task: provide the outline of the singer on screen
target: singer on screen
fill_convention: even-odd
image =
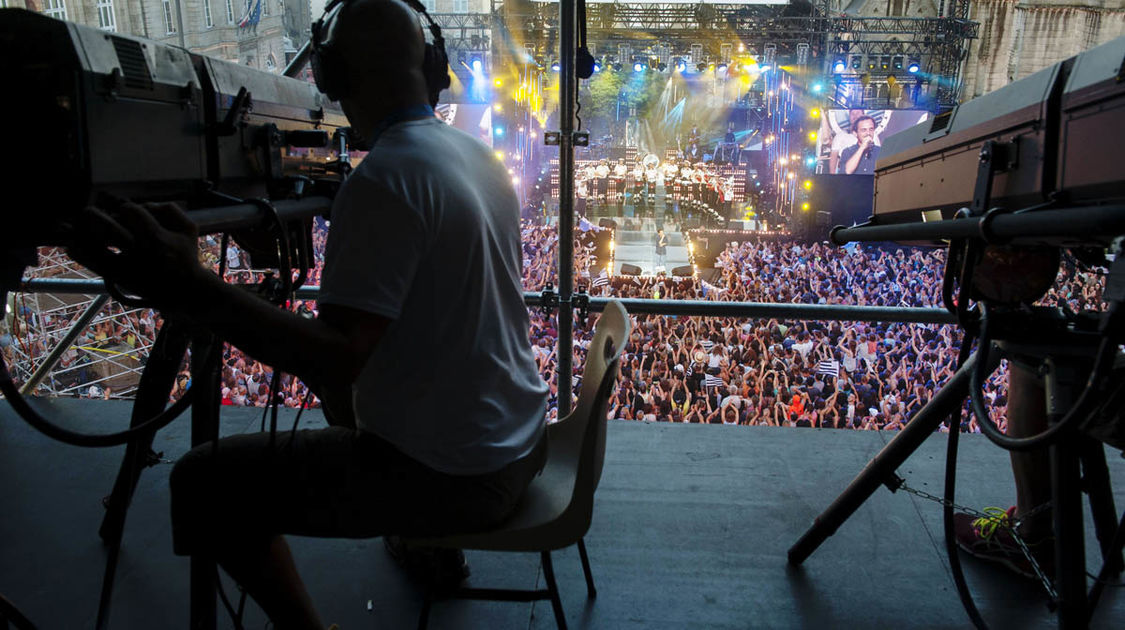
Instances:
[[[857,144],[845,148],[841,153],[837,173],[842,174],[873,174],[880,149],[875,139],[876,122],[871,116],[862,116],[853,123],[853,128],[858,140]]]

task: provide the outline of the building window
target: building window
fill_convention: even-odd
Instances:
[[[234,0],[226,0],[226,7],[227,21],[229,25],[235,23],[234,4]]]
[[[116,25],[115,14],[112,0],[98,0],[96,6],[98,14],[99,28],[103,30],[112,31],[116,32]]]
[[[173,9],[171,0],[163,0],[163,16],[167,34],[175,34],[177,30],[173,15]]]
[[[204,22],[206,28],[212,28],[214,24],[213,19],[211,8],[211,0],[203,0]]]
[[[421,0],[423,6],[428,13],[433,13],[436,8],[436,0]]]
[[[453,4],[452,13],[468,13],[469,10],[468,5],[468,0],[453,0]]]
[[[68,16],[65,3],[65,0],[46,0],[44,14],[57,19],[66,20]]]

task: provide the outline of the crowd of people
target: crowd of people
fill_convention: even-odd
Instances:
[[[954,326],[890,323],[832,322],[634,315],[633,335],[622,361],[620,385],[611,402],[611,418],[698,423],[847,428],[865,430],[902,428],[954,371],[961,336]],[[618,276],[597,282],[600,271],[589,236],[580,234],[575,247],[575,279],[594,295],[634,298],[920,307],[939,306],[944,249],[842,247],[768,240],[730,243],[719,256],[711,283],[695,278]],[[223,354],[222,393],[224,405],[266,406],[274,371],[227,344]],[[524,289],[532,292],[557,283],[557,229],[553,225],[527,221],[522,226]],[[1099,307],[1104,279],[1098,272],[1064,264],[1057,281],[1040,302],[1079,310]],[[532,308],[529,334],[541,376],[550,386],[549,420],[558,418],[557,345],[558,326],[554,314]],[[133,309],[125,322],[117,306],[117,320],[104,319],[85,333],[88,343],[151,343],[161,320],[148,309]],[[246,252],[231,241],[224,254],[218,237],[201,238],[201,262],[219,272],[221,262],[229,282],[254,283],[262,279]],[[274,396],[285,407],[320,404],[300,380],[282,374]],[[576,394],[596,314],[575,326],[573,390]],[[989,378],[986,394],[996,421],[1003,426],[1007,401],[1003,368]],[[316,254],[307,284],[318,285],[327,227],[319,223],[312,231]],[[288,307],[311,318],[316,315],[315,302],[297,300]],[[91,379],[92,374],[67,370],[77,361],[78,352],[68,352],[60,371]],[[49,350],[40,338],[21,341],[37,358]],[[171,394],[177,398],[191,381],[186,365]],[[29,308],[18,313],[32,329],[44,323]],[[976,422],[967,413],[963,430],[977,431]],[[15,358],[11,338],[4,349],[10,363]]]
[[[955,326],[892,323],[824,322],[685,317],[636,314],[633,336],[622,361],[622,378],[610,410],[611,417],[655,421],[887,430],[902,428],[955,371],[961,336]],[[594,293],[614,297],[815,304],[921,307],[938,307],[945,250],[861,247],[835,248],[824,245],[765,240],[731,244],[719,257],[717,279],[708,283],[695,278],[651,277],[617,277]],[[1040,303],[1078,309],[1099,307],[1104,277],[1097,271],[1064,264],[1057,282]],[[540,312],[532,317],[531,334],[543,377],[550,382],[553,396],[557,391],[554,319]],[[992,418],[1004,428],[1007,399],[1005,365],[985,382]],[[577,387],[593,316],[576,329],[574,391]],[[966,413],[962,431],[979,431],[976,420]],[[541,252],[553,245],[548,236],[535,248]],[[576,276],[588,280],[591,270],[578,267]],[[541,228],[530,228],[524,233],[550,235]]]

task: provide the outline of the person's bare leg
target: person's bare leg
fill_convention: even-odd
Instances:
[[[1045,394],[1041,380],[1029,370],[1009,361],[1009,397],[1007,410],[1008,424],[1008,434],[1013,437],[1027,437],[1040,433],[1048,427]],[[1015,482],[1017,498],[1017,518],[1028,513],[1037,507],[1051,500],[1050,463],[1047,449],[1028,452],[1012,452],[1010,456]],[[1032,541],[1052,535],[1052,518],[1050,510],[1044,510],[1022,524],[1021,533]]]
[[[222,568],[245,589],[262,608],[278,630],[300,630],[313,629],[320,630],[324,628],[296,568],[290,550],[283,536],[274,536],[237,541],[221,550],[217,559]]]

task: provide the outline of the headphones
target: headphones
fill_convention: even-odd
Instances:
[[[334,42],[335,32],[338,27],[339,15],[351,0],[331,0],[326,6],[324,15],[312,25],[310,62],[318,90],[334,101],[349,96],[352,90],[348,80],[347,61]],[[430,107],[436,107],[441,91],[450,87],[448,61],[441,29],[428,13],[419,0],[402,0],[426,19],[433,41],[425,44],[422,72],[426,83]]]

